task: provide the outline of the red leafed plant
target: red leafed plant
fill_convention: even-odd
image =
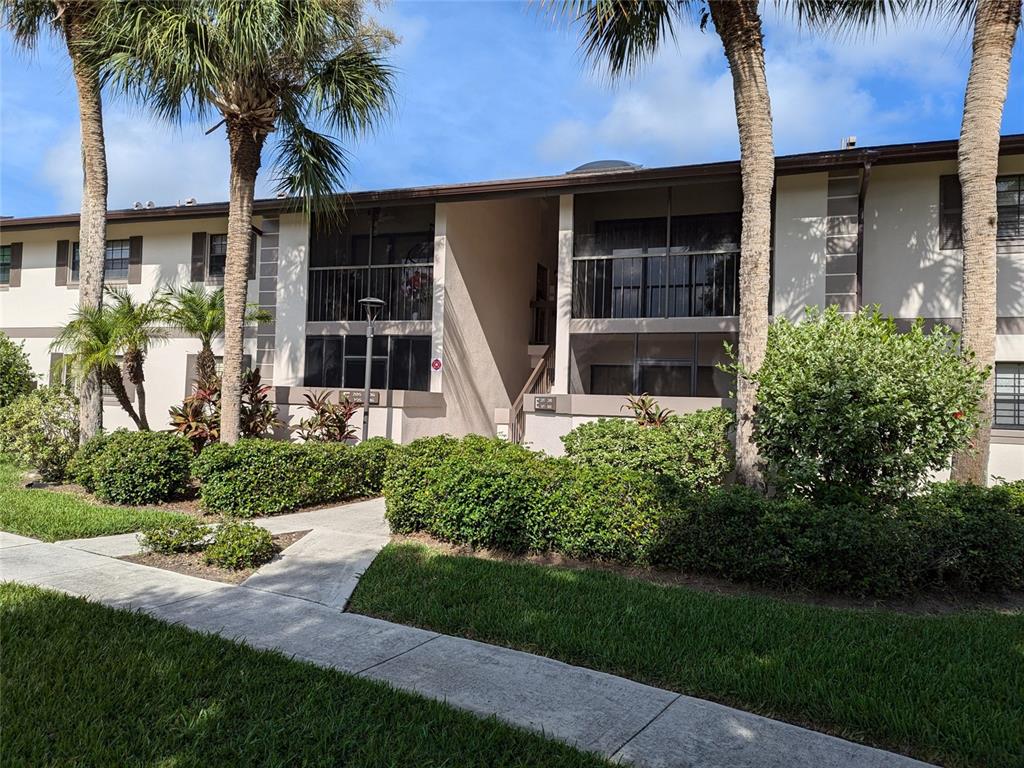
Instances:
[[[325,391],[317,393],[309,393],[305,394],[306,406],[313,414],[300,422],[293,432],[305,441],[318,442],[342,442],[354,438],[357,430],[348,423],[359,406],[344,398],[338,403],[329,402],[330,392]]]
[[[197,387],[193,394],[185,398],[182,405],[173,407],[169,410],[171,431],[176,432],[189,439],[196,454],[208,444],[219,441],[220,427],[220,379],[214,378],[210,387],[203,389]],[[265,437],[270,430],[283,423],[277,418],[275,406],[269,401],[270,387],[261,385],[261,376],[259,370],[251,370],[243,374],[241,420],[242,437]]]

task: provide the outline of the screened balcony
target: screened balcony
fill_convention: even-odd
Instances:
[[[741,215],[737,212],[690,215],[667,215],[638,218],[605,218],[595,216],[574,239],[572,317],[577,318],[668,318],[737,316],[739,311],[739,248]]]
[[[433,206],[411,206],[403,208],[353,212],[343,225],[319,221],[315,222],[311,232],[307,306],[307,320],[313,322],[334,322],[357,321],[365,319],[359,300],[371,296],[385,301],[379,319],[386,321],[431,320],[433,301]]]

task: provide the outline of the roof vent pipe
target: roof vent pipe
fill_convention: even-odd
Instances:
[[[143,204],[139,201],[135,201],[132,206],[134,210],[140,210],[143,208]]]

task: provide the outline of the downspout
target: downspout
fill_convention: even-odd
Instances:
[[[862,287],[863,279],[864,244],[864,213],[866,196],[868,191],[871,176],[872,164],[876,154],[870,152],[865,154],[863,161],[863,169],[858,198],[858,218],[857,241],[856,270],[856,302],[858,311],[863,305],[863,291]]]

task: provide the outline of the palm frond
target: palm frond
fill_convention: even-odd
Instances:
[[[56,8],[52,0],[1,0],[0,5],[0,22],[9,32],[17,45],[28,50],[34,49],[41,35],[47,32],[53,32],[52,24],[56,15]]]

